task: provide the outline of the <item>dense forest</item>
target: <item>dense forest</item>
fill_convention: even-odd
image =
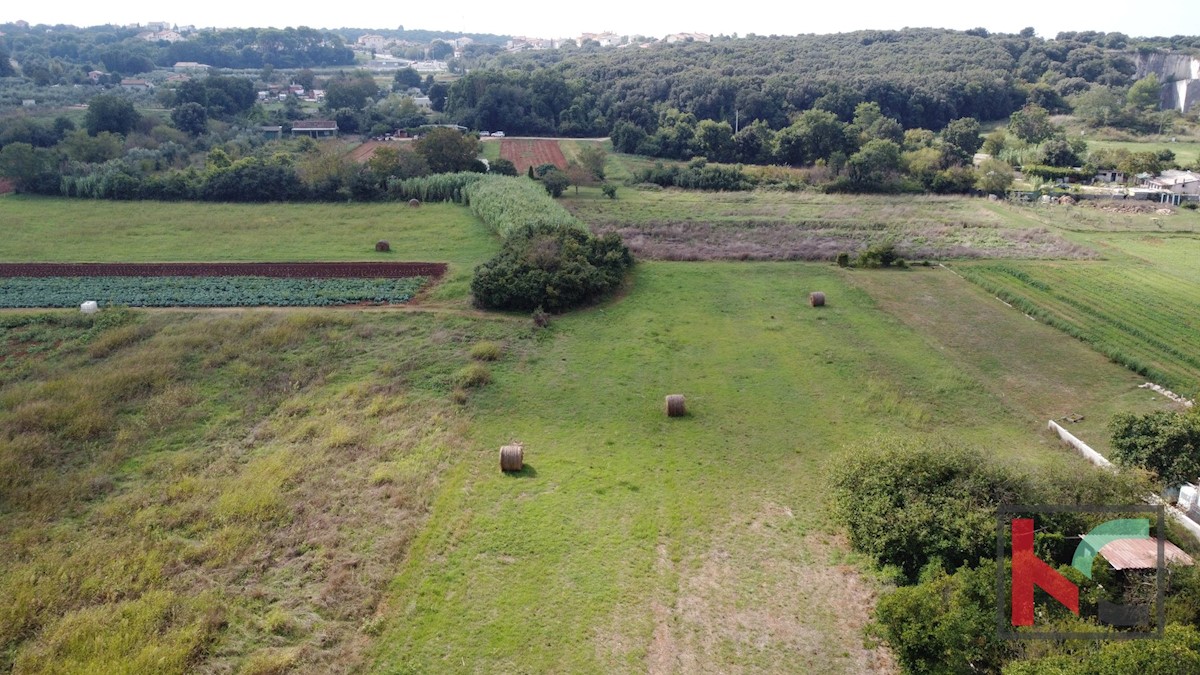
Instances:
[[[702,119],[747,124],[759,119],[778,131],[798,113],[816,107],[849,121],[858,103],[877,102],[885,116],[898,120],[904,128],[940,129],[954,119],[970,117],[984,121],[1002,119],[1031,101],[1052,111],[1065,110],[1064,98],[1097,84],[1122,88],[1132,84],[1136,66],[1128,37],[1110,34],[1064,34],[1059,40],[1043,40],[1027,30],[1017,35],[912,28],[902,31],[868,31],[822,36],[717,38],[710,43],[653,44],[646,48],[602,49],[596,46],[498,55],[480,60],[474,71],[451,88],[446,110],[457,121],[468,124],[478,121],[517,132],[605,135],[620,121],[632,122],[650,133],[656,129],[661,109],[672,108]]]

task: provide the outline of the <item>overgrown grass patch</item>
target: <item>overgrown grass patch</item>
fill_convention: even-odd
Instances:
[[[353,669],[362,659],[358,628],[374,614],[382,589],[421,523],[440,477],[464,447],[465,414],[446,400],[463,344],[520,341],[525,331],[509,320],[338,312],[194,314],[117,312],[81,318],[76,312],[2,316],[18,335],[0,346],[0,593],[7,599],[0,611],[0,668],[190,672],[197,670]],[[52,360],[27,350],[34,341],[53,341]],[[406,354],[403,373],[384,374],[393,354]]]

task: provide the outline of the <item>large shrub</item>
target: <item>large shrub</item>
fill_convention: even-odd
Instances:
[[[1157,411],[1142,415],[1123,413],[1116,415],[1110,424],[1111,439],[1114,459],[1120,464],[1138,467],[1151,471],[1168,485],[1178,485],[1184,482],[1195,481],[1200,474],[1200,412],[1183,413],[1167,411]]]
[[[540,307],[551,312],[560,312],[594,300],[614,290],[621,282],[632,261],[629,251],[614,233],[599,238],[579,229],[548,226],[541,226],[523,231],[507,238],[500,253],[477,268],[472,283],[472,291],[477,305],[489,308],[528,311]]]
[[[1020,497],[1031,495],[1032,489],[1022,477],[987,460],[981,451],[951,445],[945,442],[899,439],[886,441],[867,451],[856,453],[834,471],[833,481],[835,504],[855,548],[872,556],[881,564],[896,566],[908,579],[914,579],[920,570],[932,562],[950,571],[995,555],[995,506],[1004,503],[1020,503]]]
[[[876,612],[877,621],[894,653],[908,673],[996,673],[1013,652],[1011,643],[999,638],[996,631],[996,578],[995,561],[984,561],[979,568],[962,568],[950,576],[938,569],[920,584],[899,588],[880,599]]]

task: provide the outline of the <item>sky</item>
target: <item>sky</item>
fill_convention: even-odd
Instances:
[[[124,0],[120,3],[68,0],[60,2],[29,3],[7,2],[0,10],[0,24],[24,19],[32,24],[121,25],[158,21],[201,27],[280,27],[304,25],[315,28],[406,28],[545,37],[572,37],[584,32],[604,32],[660,37],[673,32],[700,32],[716,35],[834,33],[865,29],[897,29],[907,27],[937,27],[963,30],[980,26],[992,32],[1015,33],[1032,26],[1040,37],[1052,38],[1061,31],[1121,32],[1131,36],[1200,35],[1200,2],[1184,0],[1172,3],[1168,12],[1152,11],[1130,0],[1090,0],[1086,2],[1031,2],[1024,0],[1005,2],[862,0],[843,2],[801,0],[785,3],[694,2],[685,4],[631,0],[579,3],[548,0],[508,3],[479,0],[413,3],[357,1],[343,15],[331,10],[337,5],[289,3],[282,4],[221,0],[187,3],[164,3],[159,0]]]

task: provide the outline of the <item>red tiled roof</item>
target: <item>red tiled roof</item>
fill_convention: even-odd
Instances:
[[[1110,542],[1100,549],[1100,554],[1115,570],[1136,569],[1156,569],[1158,559],[1158,540],[1151,538],[1144,539],[1122,539]],[[1169,541],[1163,541],[1165,560],[1167,564],[1193,565],[1194,561],[1190,556]]]

